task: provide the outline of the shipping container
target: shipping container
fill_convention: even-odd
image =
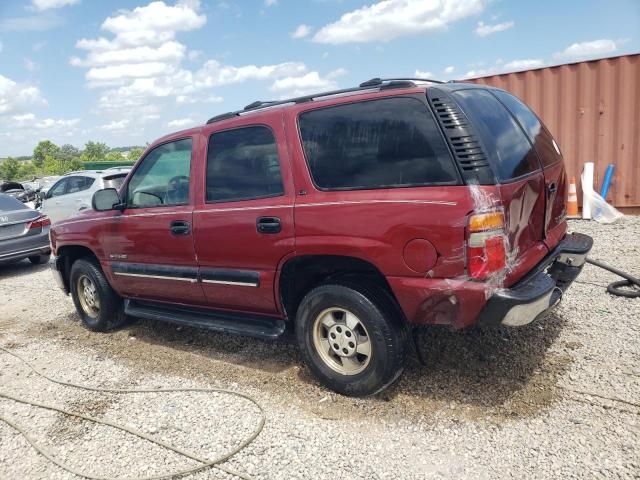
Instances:
[[[640,207],[640,53],[590,61],[567,64],[464,80],[470,82],[494,86],[511,92],[526,102],[545,123],[560,145],[564,157],[569,178],[575,175],[580,192],[580,173],[585,162],[595,162],[594,188],[599,191],[608,164],[613,163],[616,169],[607,199],[616,207]]]

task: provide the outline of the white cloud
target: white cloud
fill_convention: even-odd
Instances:
[[[31,113],[25,113],[27,114],[15,115],[11,118],[17,122],[20,123],[33,120],[35,119],[35,114]]]
[[[482,37],[487,36],[492,34],[510,29],[514,26],[514,22],[512,21],[505,22],[491,25],[492,24],[486,24],[481,21],[479,21],[475,30],[476,34]]]
[[[118,131],[126,129],[130,123],[128,119],[123,119],[119,120],[115,120],[107,124],[101,126],[100,128],[107,131]]]
[[[46,102],[43,97],[38,87],[27,84],[20,84],[0,74],[0,115],[10,114],[23,112],[28,108],[34,106],[46,106]]]
[[[416,71],[415,69],[414,76],[417,78],[433,79],[434,75],[432,72],[428,71],[422,71],[417,69]]]
[[[514,71],[518,71],[543,67],[546,63],[541,59],[519,59],[510,61],[505,63],[502,59],[498,58],[493,64],[487,66],[482,62],[474,64],[475,68],[465,73],[461,78],[474,78],[494,75],[506,73]]]
[[[201,88],[218,86],[239,83],[249,80],[265,80],[275,78],[298,75],[306,72],[307,68],[303,63],[295,62],[286,62],[278,64],[262,66],[248,65],[239,67],[228,65],[224,65],[216,60],[210,60],[204,63],[202,68],[195,73],[194,78],[196,83],[195,86]]]
[[[455,70],[455,67],[453,66],[448,66],[444,69],[444,73],[448,75],[452,74]]]
[[[116,40],[124,45],[129,41],[139,41],[143,38],[151,42],[155,35],[159,44],[169,38],[173,38],[176,32],[193,30],[202,27],[206,22],[206,15],[198,13],[199,3],[187,2],[177,4],[173,6],[168,6],[162,1],[155,1],[143,7],[137,7],[131,11],[125,10],[115,17],[108,17],[103,23],[101,28],[116,35]]]
[[[278,1],[280,0],[265,0],[264,3],[267,7],[275,6],[278,5]]]
[[[529,69],[538,68],[544,66],[544,61],[541,59],[524,59],[520,60],[514,60],[503,65],[504,70],[525,70]]]
[[[600,40],[589,41],[572,44],[562,51],[554,54],[554,58],[561,59],[580,59],[588,57],[596,57],[612,53],[616,51],[618,47],[615,41],[608,39],[598,39]]]
[[[37,64],[32,60],[29,58],[25,58],[24,57],[23,62],[25,69],[29,71],[29,72],[33,72],[37,70],[39,68]]]
[[[39,129],[47,130],[56,129],[67,129],[75,127],[81,120],[77,118],[71,119],[58,119],[46,118],[31,124]],[[68,129],[66,133],[69,133]]]
[[[337,78],[346,74],[346,70],[342,69],[336,69],[323,77],[317,71],[313,71],[300,75],[281,78],[274,81],[271,87],[271,90],[280,94],[282,98],[289,97],[293,97],[337,89]]]
[[[446,29],[449,24],[466,17],[480,13],[484,8],[486,0],[384,0],[377,3],[359,8],[345,14],[338,20],[321,28],[312,39],[317,43],[339,44],[355,42],[387,41],[403,36]]]
[[[180,128],[195,125],[197,122],[190,118],[180,118],[182,119],[177,119],[167,122],[167,126],[171,128]]]
[[[45,31],[59,26],[63,23],[63,19],[57,15],[46,13],[48,14],[43,14],[19,17],[12,17],[0,19],[0,31]]]
[[[311,33],[312,29],[311,27],[305,24],[301,24],[291,33],[291,37],[295,39],[303,38],[307,36]]]
[[[32,0],[32,5],[36,10],[40,11],[59,8],[69,5],[77,4],[81,0]]]
[[[203,54],[204,53],[200,50],[190,50],[188,53],[188,59],[194,61],[199,59]]]

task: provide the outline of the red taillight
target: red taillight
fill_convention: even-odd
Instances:
[[[37,218],[28,225],[28,230],[42,228],[46,226],[50,226],[51,225],[51,221],[49,217],[45,215],[43,215]]]
[[[471,278],[481,280],[485,279],[491,275],[504,269],[506,265],[506,257],[504,223],[504,216],[500,211],[473,215],[469,219],[467,246],[467,260],[468,272]]]

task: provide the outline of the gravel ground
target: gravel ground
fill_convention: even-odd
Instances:
[[[301,365],[296,347],[285,341],[269,343],[141,320],[109,335],[83,330],[71,302],[55,286],[47,268],[23,263],[0,267],[0,345],[22,355],[56,379],[103,387],[220,387],[250,394],[264,409],[267,423],[259,438],[223,465],[257,479],[582,478],[640,478],[640,300],[608,296],[604,287],[616,277],[588,264],[553,315],[542,322],[515,330],[453,332],[444,328],[420,332],[419,343],[428,364],[424,367],[413,357],[399,382],[375,398],[351,400],[322,388]],[[83,391],[48,383],[11,356],[0,352],[0,389],[12,394],[134,427],[205,458],[215,458],[237,445],[259,424],[260,412],[250,402],[227,394],[163,393],[120,395]],[[73,466],[99,476],[136,478],[194,467],[198,463],[120,431],[0,398],[0,414],[23,426],[36,441]],[[595,244],[591,256],[640,276],[640,216],[607,226],[575,220],[569,228],[594,236]],[[41,479],[76,479],[35,452],[20,434],[0,421],[0,478]],[[214,468],[187,477],[191,479],[235,478]]]

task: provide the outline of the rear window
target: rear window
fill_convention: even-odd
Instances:
[[[508,181],[526,175],[539,169],[539,163],[534,149],[517,122],[499,101],[490,93],[486,90],[478,89],[469,89],[455,92],[453,94],[465,113],[471,120],[479,134],[487,152],[496,176],[499,181]]]
[[[457,172],[443,139],[425,105],[416,99],[408,98],[390,98],[319,109],[301,114],[299,121],[300,133],[305,155],[315,184],[321,189],[336,190],[458,184]]]
[[[562,159],[559,151],[554,144],[555,142],[552,136],[538,118],[524,103],[514,96],[506,92],[498,91],[493,91],[498,98],[516,118],[526,132],[531,142],[534,146],[544,167],[554,164]]]
[[[23,209],[28,209],[23,203],[16,199],[8,195],[0,193],[0,212],[5,212]]]

